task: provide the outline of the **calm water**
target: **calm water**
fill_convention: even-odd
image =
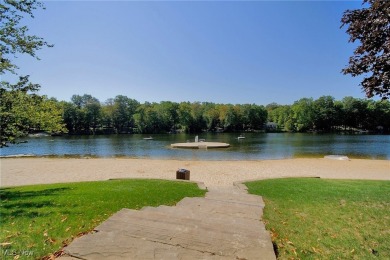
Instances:
[[[97,136],[32,137],[24,140],[29,142],[0,149],[1,156],[18,155],[53,156],[78,157],[125,157],[167,159],[217,160],[243,160],[278,159],[300,157],[320,157],[331,154],[346,155],[352,158],[390,159],[390,135],[347,135],[315,134],[269,133],[247,133],[244,140],[237,140],[238,134],[211,134],[199,134],[199,138],[209,141],[214,141],[230,143],[232,147],[225,149],[170,149],[170,143],[193,141],[196,135],[181,134],[171,135],[152,135],[153,140],[143,140],[144,137],[149,137],[149,135],[121,135]]]

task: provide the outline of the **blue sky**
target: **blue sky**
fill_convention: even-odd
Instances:
[[[340,70],[346,66],[355,46],[349,42],[344,28],[340,29],[340,20],[343,12],[347,9],[361,8],[361,1],[226,1],[155,1],[149,2],[127,1],[56,1],[45,2],[46,10],[36,12],[35,19],[28,19],[24,21],[33,33],[43,37],[56,46],[38,51],[40,61],[20,55],[15,61],[20,68],[19,74],[29,74],[32,81],[42,85],[40,93],[68,102],[73,94],[90,94],[103,102],[118,95],[125,95],[140,101],[159,102],[164,100],[177,101],[206,101],[218,103],[254,103],[264,105],[271,103],[290,104],[302,97],[318,98],[323,95],[330,95],[338,99],[348,96],[365,98],[359,85],[360,79],[342,75]],[[13,78],[5,75],[4,80]]]

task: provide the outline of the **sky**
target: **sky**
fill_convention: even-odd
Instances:
[[[317,98],[328,94],[339,100],[346,96],[365,98],[359,84],[362,78],[342,74],[341,70],[347,65],[356,45],[348,42],[349,37],[340,22],[344,10],[361,8],[362,1],[126,1],[45,1],[46,10],[35,11],[35,19],[23,19],[32,34],[39,35],[55,46],[37,51],[40,61],[20,54],[14,61],[20,68],[17,73],[30,76],[31,81],[41,85],[40,94],[67,101],[75,94],[90,94],[103,102],[118,95],[124,95],[142,102],[178,101],[191,101],[239,104],[252,103],[264,105],[274,102],[281,104],[290,104],[303,97]],[[13,80],[14,76],[4,75],[4,80]]]

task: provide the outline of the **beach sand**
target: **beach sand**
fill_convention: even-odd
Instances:
[[[347,161],[343,161],[327,159],[294,159],[247,161],[201,161],[179,160],[134,159],[110,158],[85,159],[39,158],[4,158],[0,160],[1,178],[0,187],[37,184],[106,180],[113,178],[143,178],[176,179],[176,169],[183,168],[190,170],[190,180],[204,182],[207,187],[216,186],[229,187],[236,181],[240,181],[269,178],[315,176],[323,178],[342,179],[359,179],[390,180],[390,160],[368,160],[354,159]]]

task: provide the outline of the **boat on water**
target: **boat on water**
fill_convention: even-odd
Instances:
[[[153,137],[150,136],[150,137],[143,138],[143,140],[153,140]]]
[[[241,139],[245,139],[245,136],[241,135],[236,139],[240,140]]]

